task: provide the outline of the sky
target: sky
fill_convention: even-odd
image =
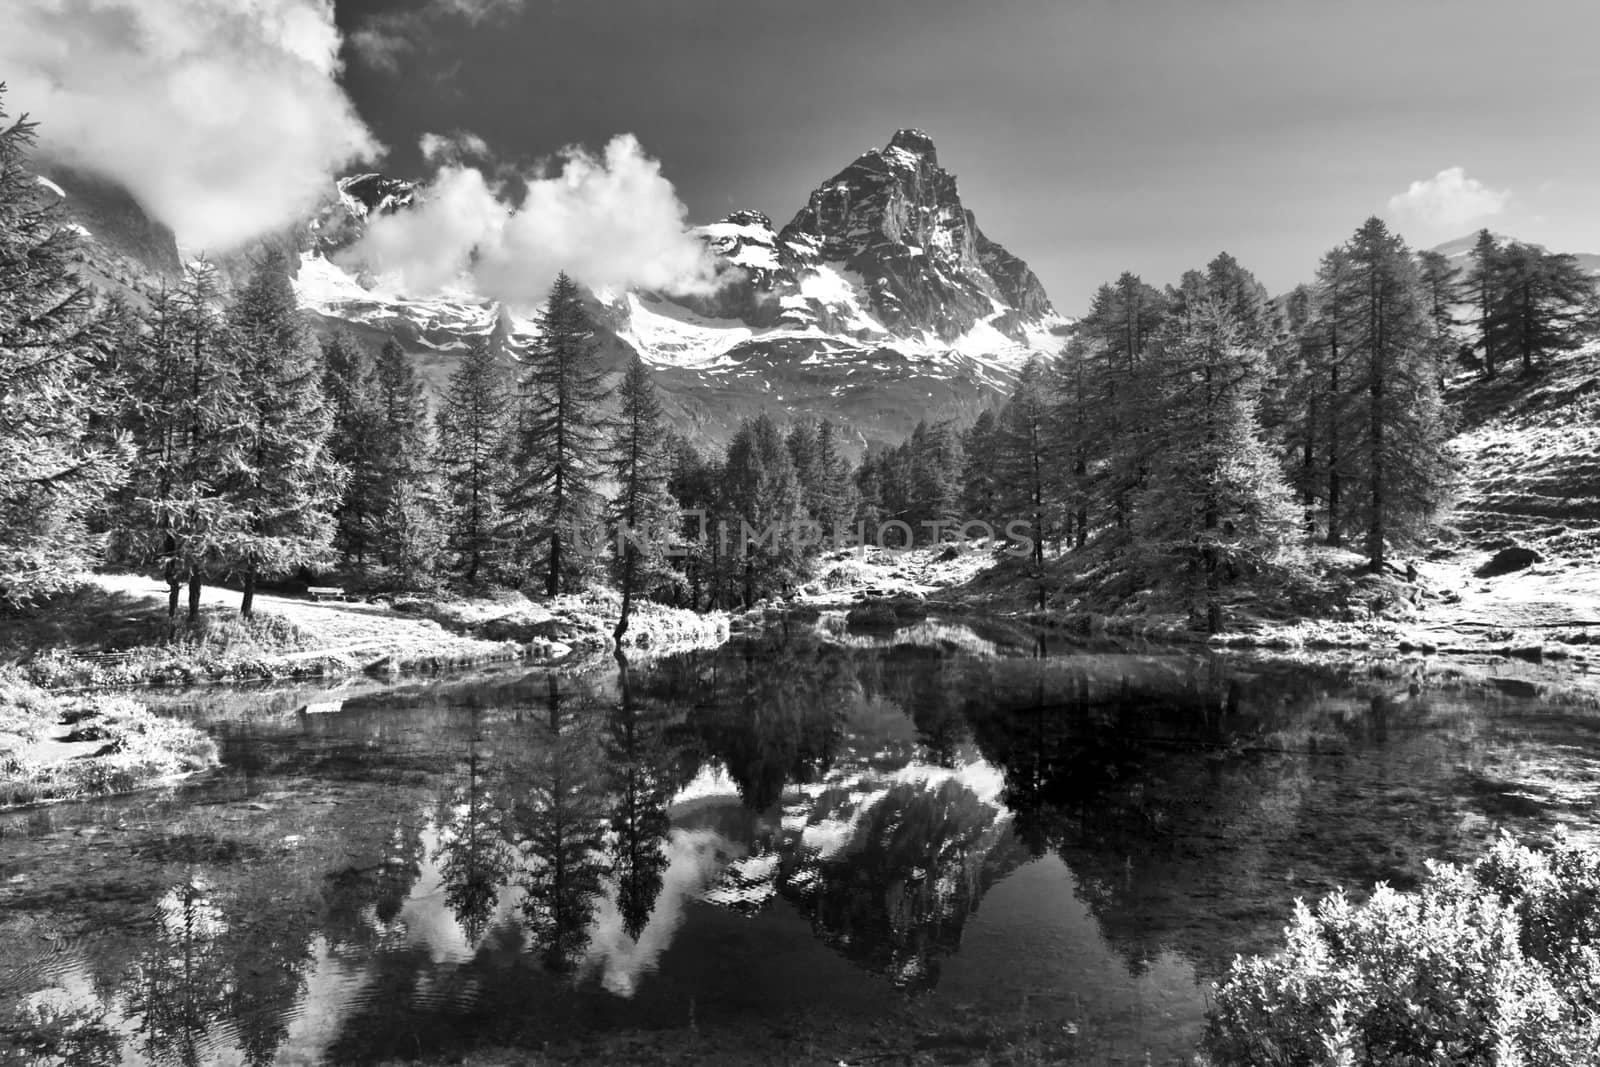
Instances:
[[[1377,213],[1422,248],[1485,226],[1567,251],[1600,251],[1600,4],[1585,0],[793,0],[183,0],[180,0],[13,0],[22,30],[0,39],[0,79],[12,82],[6,110],[30,109],[89,163],[138,171],[135,195],[165,205],[180,232],[223,243],[304,195],[314,173],[356,169],[457,179],[465,206],[504,176],[551,181],[540,203],[572,223],[565,231],[549,222],[491,236],[507,262],[534,246],[576,250],[613,201],[587,192],[575,208],[568,192],[598,175],[613,193],[646,190],[654,225],[710,222],[739,207],[765,211],[781,227],[816,186],[905,125],[929,132],[984,231],[1032,265],[1061,311],[1082,312],[1094,287],[1128,269],[1159,285],[1227,249],[1277,292],[1311,276],[1318,256]],[[179,130],[180,148],[143,151],[127,141],[142,127]],[[260,209],[242,215],[217,193],[233,183]],[[199,174],[186,183],[161,171],[182,166]],[[481,204],[469,240],[484,239]],[[583,180],[559,181],[579,159]],[[619,249],[639,234],[606,234]],[[657,234],[638,247],[670,247]]]

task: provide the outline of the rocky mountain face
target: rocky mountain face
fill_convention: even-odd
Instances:
[[[960,199],[955,177],[940,166],[933,140],[918,130],[899,130],[884,148],[866,152],[821,185],[781,230],[760,211],[740,211],[697,231],[723,265],[727,284],[710,297],[640,292],[594,293],[592,304],[606,360],[618,370],[635,351],[651,365],[669,414],[680,429],[713,445],[724,443],[743,418],[765,410],[776,418],[831,417],[846,424],[857,446],[900,440],[920,418],[969,420],[1004,392],[1029,356],[1058,351],[1067,322],[1056,314],[1039,281],[1023,261],[984,234]],[[532,335],[531,315],[460,293],[419,297],[403,292],[342,255],[375,215],[405,210],[428,193],[420,184],[373,173],[343,177],[308,220],[269,238],[298,264],[296,284],[302,302],[325,331],[344,330],[375,346],[392,336],[412,355],[425,381],[438,392],[473,335],[492,335],[514,361]],[[123,249],[140,226],[78,216],[95,247]],[[179,261],[170,233],[158,234],[136,255],[152,273],[171,275]],[[225,276],[238,276],[254,251],[221,261]],[[85,205],[69,194],[68,208],[77,214]]]

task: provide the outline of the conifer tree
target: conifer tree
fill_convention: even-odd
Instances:
[[[842,450],[838,427],[831,420],[823,419],[818,423],[816,431],[816,494],[813,515],[830,537],[852,521],[857,511],[857,500],[849,463]]]
[[[1092,439],[1099,443],[1097,491],[1117,531],[1127,531],[1130,519],[1130,494],[1141,486],[1148,468],[1146,445],[1147,377],[1142,370],[1152,342],[1166,314],[1166,297],[1133,274],[1125,272],[1114,285],[1101,286],[1081,327],[1098,364],[1092,377],[1094,386]]]
[[[333,512],[343,491],[347,473],[335,463],[327,447],[332,422],[323,397],[319,355],[298,308],[282,252],[268,251],[231,303],[230,318],[243,391],[243,470],[231,480],[230,497],[249,518],[231,548],[229,564],[243,581],[242,616],[251,616],[258,581],[322,561],[328,552],[333,532]]]
[[[1080,333],[1070,341],[1056,361],[1053,372],[1054,396],[1047,436],[1054,456],[1058,482],[1056,487],[1063,509],[1063,533],[1072,535],[1075,550],[1086,548],[1089,536],[1090,482],[1090,460],[1096,449],[1092,435],[1096,420],[1093,409],[1092,364],[1089,345]]]
[[[197,619],[204,577],[223,557],[245,526],[244,515],[224,489],[243,470],[243,421],[238,403],[243,387],[227,323],[220,311],[215,267],[202,260],[188,266],[179,287],[154,294],[134,358],[129,361],[124,419],[136,451],[127,478],[114,499],[112,534],[121,561],[156,564],[169,587],[169,617],[176,618],[182,586],[189,586],[188,621]]]
[[[426,403],[414,369],[403,349],[392,338],[385,343],[373,365],[371,382],[367,391],[372,403],[373,492],[381,510],[374,537],[381,557],[402,585],[411,587],[428,582],[440,546]]]
[[[437,419],[437,464],[444,487],[444,541],[453,572],[469,585],[486,578],[498,578],[505,570],[505,545],[499,534],[504,522],[500,501],[507,477],[504,449],[507,411],[504,376],[488,340],[476,338],[452,374]]]
[[[1349,338],[1350,462],[1362,487],[1349,516],[1364,532],[1368,565],[1375,573],[1383,568],[1390,544],[1415,543],[1445,503],[1452,469],[1446,451],[1447,427],[1439,390],[1429,324],[1422,301],[1413,260],[1404,242],[1375,217],[1363,224],[1346,246],[1351,282],[1351,299],[1342,310],[1340,332]]]
[[[1230,580],[1258,569],[1276,557],[1291,534],[1294,519],[1289,491],[1263,440],[1256,412],[1268,362],[1262,331],[1239,319],[1239,305],[1225,289],[1214,296],[1210,276],[1188,276],[1153,361],[1156,381],[1156,439],[1149,482],[1140,495],[1138,522],[1141,550],[1152,557],[1150,579],[1168,585],[1176,573],[1189,597],[1204,601],[1208,630],[1219,633],[1223,623],[1219,590]]]
[[[41,193],[27,160],[36,127],[24,117],[10,124],[0,107],[0,600],[13,603],[60,589],[98,554],[85,519],[119,476],[125,453],[121,443],[90,432],[89,419],[99,405],[98,385],[89,372],[101,330],[90,295],[69,268],[76,239],[56,205]]]
[[[999,415],[996,445],[997,479],[1002,487],[1002,512],[1027,523],[1031,544],[1030,556],[1036,569],[1043,565],[1045,541],[1052,535],[1053,486],[1051,446],[1052,413],[1050,400],[1052,388],[1047,367],[1041,358],[1033,357],[1023,367],[1008,402]]]
[[[322,341],[323,389],[330,413],[332,429],[329,440],[329,453],[347,472],[346,487],[334,512],[335,525],[334,546],[342,558],[363,567],[375,543],[376,529],[385,505],[378,493],[381,481],[378,471],[382,459],[376,427],[376,410],[371,392],[374,376],[372,360],[366,349],[343,331]]]
[[[1354,332],[1352,321],[1357,305],[1357,281],[1348,247],[1342,246],[1326,253],[1319,264],[1316,291],[1316,310],[1303,340],[1308,346],[1309,390],[1318,398],[1315,402],[1321,419],[1319,430],[1323,452],[1322,467],[1325,479],[1326,539],[1329,546],[1341,546],[1347,521],[1344,491],[1352,455],[1350,416],[1353,393],[1351,388]]]
[[[608,472],[619,488],[610,515],[615,532],[613,570],[622,595],[621,612],[613,634],[619,645],[628,627],[635,592],[660,577],[667,569],[664,542],[677,517],[677,508],[669,490],[672,456],[668,450],[662,411],[649,374],[641,359],[635,354],[617,390],[620,408],[612,433]]]
[[[721,497],[722,473],[719,463],[704,458],[687,438],[672,433],[667,448],[673,460],[667,489],[680,507],[681,521],[679,529],[683,542],[681,565],[691,608],[702,610],[701,593],[707,592],[706,611],[722,602],[719,583],[720,546],[715,534],[715,524],[722,515]]]
[[[994,455],[998,439],[996,414],[992,409],[985,409],[966,432],[963,441],[962,497],[963,511],[973,520],[993,523],[1000,515],[998,501],[1000,485],[994,462]]]
[[[1464,282],[1465,293],[1471,300],[1475,314],[1479,346],[1482,351],[1484,375],[1486,379],[1495,379],[1497,371],[1497,353],[1492,337],[1492,321],[1499,298],[1500,244],[1489,230],[1481,229],[1477,235],[1471,255],[1472,262]]]
[[[1570,254],[1553,254],[1534,246],[1513,241],[1499,250],[1495,263],[1497,273],[1488,322],[1488,346],[1506,359],[1519,359],[1524,374],[1533,372],[1535,363],[1557,352],[1573,350],[1592,338],[1600,326],[1600,303],[1593,281]]]
[[[504,507],[515,529],[523,559],[542,569],[547,596],[572,589],[592,566],[595,549],[591,535],[600,516],[601,500],[594,484],[602,457],[604,428],[601,406],[606,394],[598,361],[594,324],[583,304],[577,284],[564,273],[558,275],[538,320],[536,337],[526,356],[512,450],[512,472]]]
[[[722,498],[729,522],[743,584],[743,603],[749,607],[761,594],[789,586],[801,572],[801,559],[793,536],[797,522],[804,514],[800,491],[787,446],[780,431],[768,414],[763,414],[740,425],[729,447],[724,470]]]

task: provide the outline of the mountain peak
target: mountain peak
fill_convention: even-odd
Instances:
[[[897,129],[891,138],[885,150],[901,149],[923,158],[930,167],[938,167],[937,151],[932,138],[920,129],[910,128]]]

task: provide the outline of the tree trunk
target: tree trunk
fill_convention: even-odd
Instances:
[[[200,609],[202,578],[198,569],[191,571],[189,576],[187,622],[192,623],[197,621]]]
[[[622,599],[620,617],[614,631],[614,639],[617,645],[619,657],[622,639],[627,630],[630,619],[633,579],[636,551],[633,545],[629,544],[624,551],[624,563],[622,581]]]
[[[245,572],[243,584],[243,594],[240,611],[241,618],[252,618],[253,610],[253,604],[257,582],[256,567],[252,564]]]
[[[561,538],[559,531],[553,531],[551,537],[551,545],[549,567],[546,583],[547,596],[555,597],[560,590]]]

